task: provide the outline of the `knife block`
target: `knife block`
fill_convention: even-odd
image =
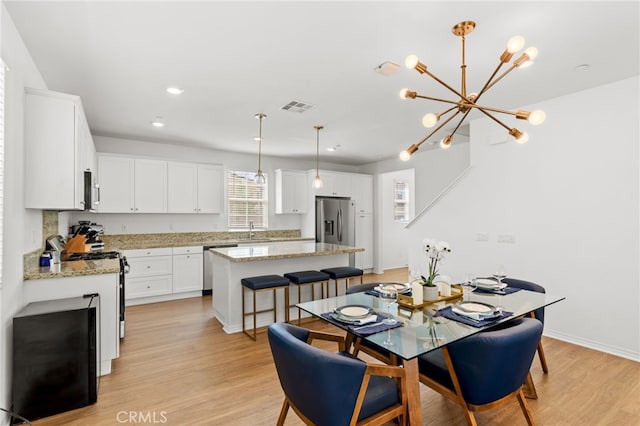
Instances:
[[[90,251],[90,246],[86,244],[86,237],[83,235],[76,235],[67,242],[66,247],[66,252],[71,253],[78,253],[78,252],[82,253]]]

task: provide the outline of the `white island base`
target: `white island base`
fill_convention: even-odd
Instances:
[[[313,243],[286,243],[269,246],[211,249],[214,254],[212,266],[213,279],[212,288],[212,297],[213,315],[223,326],[225,333],[234,333],[242,331],[242,278],[264,275],[278,275],[282,276],[286,273],[308,270],[316,270],[349,265],[349,254],[364,250],[353,247]],[[257,310],[267,309],[273,306],[273,292],[257,292]],[[277,289],[277,321],[285,321],[284,290]],[[263,327],[273,323],[273,312],[266,312],[257,315],[257,327]],[[252,293],[246,289],[245,304],[245,312],[253,312]],[[301,299],[305,301],[311,300],[311,285],[303,285]],[[290,302],[293,306],[298,302],[296,285],[291,285],[290,290]],[[253,316],[247,316],[245,328],[253,329]],[[290,318],[296,320],[299,310],[294,307],[290,311]],[[316,299],[320,298],[320,285],[317,285],[315,291]],[[333,286],[328,286],[330,292]]]

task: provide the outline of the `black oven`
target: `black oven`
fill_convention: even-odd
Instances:
[[[119,336],[121,339],[125,337],[125,276],[129,271],[130,267],[127,261],[126,256],[120,254],[119,258],[120,262],[119,283],[119,300],[120,304],[119,309]]]

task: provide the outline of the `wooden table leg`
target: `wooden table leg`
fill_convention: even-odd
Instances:
[[[414,358],[410,360],[403,360],[403,365],[406,372],[408,409],[408,424],[413,425],[422,426],[422,414],[420,394],[420,386],[418,366],[418,358]]]

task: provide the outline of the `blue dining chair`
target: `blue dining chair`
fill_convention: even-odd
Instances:
[[[352,355],[357,356],[361,351],[387,364],[394,365],[400,365],[396,355],[392,353],[385,348],[378,346],[363,339],[351,333],[348,333],[346,339],[348,350],[353,343]],[[379,282],[359,284],[347,288],[345,294],[350,294],[368,291],[374,289],[382,283]]]
[[[276,323],[268,326],[268,337],[279,380],[285,396],[277,424],[283,425],[290,407],[306,424],[322,426],[359,425],[380,425],[397,418],[402,426],[406,423],[407,415],[406,376],[403,368],[376,364],[368,364],[344,352],[334,353],[312,346],[310,342],[316,339],[337,341],[340,349],[344,349],[344,342],[342,336],[308,330],[292,324]]]
[[[517,398],[529,426],[534,424],[533,418],[526,402],[522,388],[527,378],[542,331],[542,324],[536,319],[526,317],[515,319],[493,329],[481,332],[418,357],[420,381],[449,399],[459,404],[463,409],[466,421],[470,425],[477,425],[473,412],[488,409]]]
[[[545,293],[545,288],[538,284],[528,281],[506,277],[502,281],[511,287],[524,289],[540,293]],[[542,341],[540,341],[538,345],[537,351],[543,372],[546,374],[548,373],[548,368],[544,351],[542,345]],[[539,320],[544,325],[544,318],[545,312],[543,307],[530,313],[530,316]]]

